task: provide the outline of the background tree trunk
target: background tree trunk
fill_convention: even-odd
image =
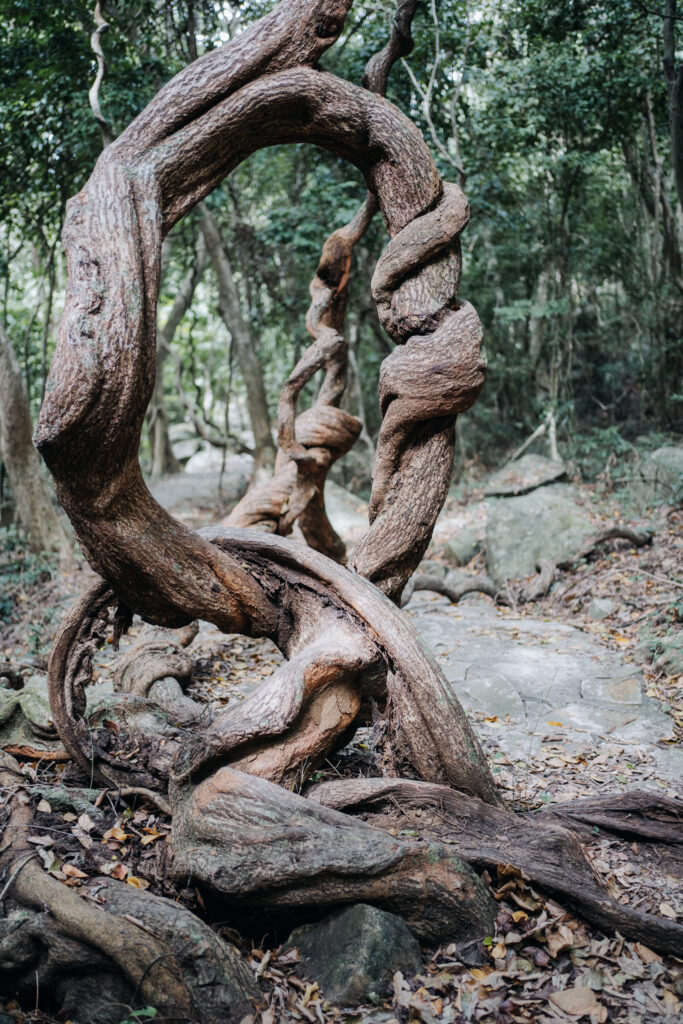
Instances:
[[[664,57],[663,61],[668,90],[672,161],[679,204],[683,207],[683,63],[676,65],[676,42],[677,0],[667,0],[666,13],[663,24],[664,48]]]
[[[262,368],[257,355],[255,343],[248,324],[243,317],[229,259],[214,217],[206,205],[201,203],[201,228],[218,284],[219,294],[218,310],[232,338],[246,388],[248,410],[254,437],[254,448],[255,452],[252,482],[257,483],[262,477],[267,478],[272,474],[275,460],[275,447],[272,436]]]
[[[27,390],[17,359],[4,327],[0,322],[0,455],[6,467],[16,504],[18,517],[25,532],[29,547],[36,553],[47,551],[58,553],[62,560],[71,560],[72,550],[65,530],[52,503],[49,485],[44,477],[40,458],[32,443],[32,425]]]
[[[152,467],[151,474],[154,478],[179,472],[182,466],[174,456],[168,430],[168,420],[165,409],[163,385],[163,368],[176,331],[183,317],[191,305],[194,294],[208,261],[206,246],[201,233],[197,240],[193,263],[182,281],[169,314],[163,327],[157,330],[157,356],[155,386],[149,408],[150,428],[150,442],[152,450]]]

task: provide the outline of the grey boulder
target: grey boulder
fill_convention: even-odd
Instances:
[[[672,676],[683,675],[683,631],[678,632],[664,637],[660,639],[658,653],[655,662],[655,666],[660,669],[664,670],[667,676]]]
[[[411,975],[423,969],[419,944],[400,917],[366,904],[358,904],[331,915],[318,923],[297,928],[289,937],[285,946],[298,949],[301,957],[300,972],[311,980],[317,981],[325,997],[330,1003],[343,1006],[383,1001],[395,971]]]
[[[655,504],[661,502],[673,505],[683,502],[683,446],[665,446],[651,453],[641,464],[634,487],[637,496],[644,504]]]
[[[561,484],[553,484],[518,497],[489,499],[486,534],[487,566],[489,574],[498,586],[508,579],[517,579],[534,573],[538,562],[547,559],[558,563],[573,558],[595,529],[587,516],[570,497],[571,489]]]
[[[565,476],[566,468],[564,463],[539,455],[529,453],[503,467],[489,478],[484,490],[485,496],[514,496],[526,493],[539,487],[558,480]]]
[[[466,528],[453,535],[444,545],[443,555],[450,566],[457,567],[467,565],[480,549],[481,545],[474,531]]]

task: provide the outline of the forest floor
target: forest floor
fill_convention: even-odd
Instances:
[[[683,513],[664,509],[655,514],[653,545],[638,549],[620,543],[564,573],[547,598],[503,609],[479,594],[455,606],[439,595],[416,593],[407,608],[472,717],[508,803],[527,813],[557,801],[642,787],[668,796],[682,796],[683,676],[668,675],[656,662],[660,642],[679,628],[683,613]],[[496,932],[474,956],[451,945],[425,951],[425,970],[417,977],[396,976],[384,1004],[342,1010],[329,1006],[317,987],[298,975],[296,958],[227,929],[260,980],[264,1002],[250,1020],[255,1024],[295,1021],[388,1023],[482,1021],[491,1024],[562,1021],[619,1021],[652,1024],[680,1019],[683,1000],[683,960],[660,956],[642,945],[599,933],[527,883],[503,865],[489,881],[499,908]],[[106,791],[96,801],[102,817],[85,821],[46,805],[42,818],[69,885],[101,872],[198,907],[202,898],[196,890],[177,891],[163,880],[170,826],[161,813],[145,805],[130,808]],[[14,608],[0,634],[0,660],[33,664],[40,673],[62,614],[93,575],[87,568],[68,574],[50,574],[15,551],[0,556],[0,574],[8,565],[4,600]],[[617,841],[596,829],[585,847],[594,867],[617,900],[672,918],[683,919],[683,857],[679,848]],[[191,697],[222,706],[244,698],[282,659],[272,643],[221,634],[204,625],[193,645]],[[443,511],[429,557],[442,560],[446,538],[464,526],[476,526],[483,509],[476,492],[466,505],[452,497]],[[362,731],[334,763],[325,765],[318,778],[358,773],[369,756],[367,736]],[[598,527],[626,519],[610,497],[583,486],[580,498]],[[213,498],[195,494],[174,510],[191,525],[204,525],[218,514]],[[23,763],[29,777],[38,785],[72,772],[72,765],[26,756]],[[0,1023],[48,1021],[38,1011],[8,1003],[0,1013]],[[615,611],[598,622],[587,613],[592,598],[611,598]],[[109,648],[98,662],[99,682],[110,677],[115,657]],[[353,500],[345,506],[344,533],[357,537]],[[482,571],[481,554],[465,570]],[[419,810],[407,830],[419,834]],[[135,641],[136,625],[122,648]]]

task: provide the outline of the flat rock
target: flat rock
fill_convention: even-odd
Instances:
[[[588,610],[588,616],[593,620],[599,621],[609,616],[616,610],[617,606],[614,602],[609,599],[594,598],[590,603]]]
[[[419,944],[400,917],[365,904],[358,904],[334,914],[315,924],[297,928],[289,937],[286,946],[298,948],[301,956],[300,972],[306,977],[318,982],[326,999],[337,1005],[356,1005],[369,1002],[381,1003],[385,997],[394,973],[416,974],[423,968]]]
[[[563,462],[550,459],[543,456],[529,453],[524,455],[519,459],[503,467],[490,477],[485,487],[484,492],[486,496],[514,496],[523,494],[562,478],[566,475],[566,468]]]
[[[591,704],[628,705],[637,706],[644,703],[642,674],[632,665],[625,665],[622,670],[613,668],[609,674],[592,675],[581,682],[581,699]]]
[[[508,579],[515,579],[534,574],[538,561],[546,559],[557,562],[571,559],[595,530],[590,519],[569,496],[571,490],[562,484],[552,484],[518,497],[489,499],[486,535],[487,566],[489,574],[497,585],[501,585]]]
[[[553,733],[578,749],[596,749],[616,743],[632,745],[640,751],[646,748],[652,755],[660,777],[679,783],[683,773],[683,750],[656,742],[671,733],[673,721],[656,699],[646,697],[641,669],[575,626],[500,612],[489,602],[451,606],[445,598],[417,593],[406,610],[434,653],[438,664],[467,711],[474,713],[478,729],[491,736],[506,755],[520,764],[543,745],[546,734]]]

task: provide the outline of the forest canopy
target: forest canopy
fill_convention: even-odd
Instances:
[[[464,255],[461,294],[475,302],[484,326],[489,366],[487,388],[460,432],[460,457],[488,456],[525,437],[551,408],[570,452],[581,455],[581,439],[592,436],[616,446],[648,432],[670,432],[680,428],[682,352],[681,198],[676,191],[683,145],[671,126],[672,89],[680,88],[680,23],[639,0],[457,0],[420,3],[413,22],[414,51],[393,68],[387,96],[419,125],[444,177],[465,185],[472,212]],[[34,415],[40,406],[61,310],[65,269],[59,241],[67,199],[84,185],[103,146],[103,133],[88,102],[98,65],[91,44],[93,4],[3,1],[0,33],[0,254],[3,324],[22,366]],[[345,162],[312,146],[280,146],[256,152],[206,201],[230,260],[237,304],[262,367],[269,415],[273,418],[280,384],[306,346],[307,291],[325,234],[348,221],[365,193],[361,176]],[[104,7],[108,27],[99,37],[107,67],[98,93],[107,138],[118,135],[168,79],[196,56],[219,45],[274,6],[269,3],[161,2],[109,3]],[[221,310],[216,274],[202,270],[171,341],[175,358],[163,359],[160,402],[170,424],[188,422],[207,437],[249,448],[254,441],[245,404],[245,374]],[[355,253],[347,325],[356,368],[347,403],[366,423],[371,444],[380,425],[375,392],[380,363],[389,350],[369,294],[369,278],[387,235],[378,217]],[[385,2],[355,4],[338,45],[321,59],[324,68],[359,83],[367,59],[381,45],[394,12]],[[178,225],[166,246],[159,317],[161,327],[197,257],[201,212],[195,211]],[[154,450],[153,410],[141,457],[147,470],[169,468]]]

